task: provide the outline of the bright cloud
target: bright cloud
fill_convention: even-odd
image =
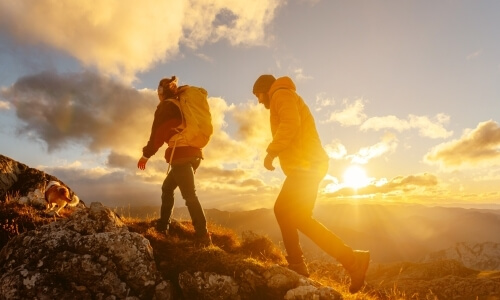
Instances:
[[[383,117],[373,117],[368,119],[360,125],[360,130],[366,131],[369,130],[373,130],[377,131],[385,129],[391,129],[396,130],[399,132],[405,131],[411,129],[416,129],[419,131],[419,135],[423,137],[433,138],[433,139],[450,137],[453,133],[453,131],[449,131],[444,128],[444,125],[448,123],[450,118],[444,114],[437,114],[432,121],[428,116],[418,116],[410,114],[407,119],[401,119],[395,116],[391,115]]]
[[[427,173],[405,176],[397,176],[388,181],[374,181],[373,184],[368,186],[359,188],[356,190],[352,188],[341,188],[327,195],[330,197],[342,197],[376,195],[383,197],[389,195],[407,194],[407,196],[413,192],[420,193],[424,190],[434,187],[438,185],[438,179],[435,175]]]
[[[316,101],[315,99],[316,107],[317,107],[316,110],[321,110],[325,107],[333,106],[335,104],[335,100],[332,98],[326,97],[325,93],[320,93],[316,95]]]
[[[442,114],[437,114],[435,122],[431,121],[428,117],[424,116],[418,116],[410,115],[409,118],[410,127],[418,129],[421,136],[435,139],[440,138],[445,138],[450,137],[453,133],[453,131],[449,131],[444,128],[443,125],[449,123],[449,116]]]
[[[137,72],[148,70],[155,62],[167,60],[178,54],[180,45],[196,48],[204,44],[226,39],[233,45],[248,44],[263,44],[265,40],[265,26],[270,23],[279,4],[279,0],[263,0],[250,2],[229,0],[199,0],[169,1],[157,0],[138,3],[131,0],[94,1],[90,2],[82,1],[62,2],[46,0],[34,1],[0,1],[0,25],[17,39],[31,44],[41,43],[66,52],[80,61],[85,65],[95,67],[103,73],[119,76],[128,81],[132,80]]]
[[[370,160],[374,158],[379,157],[385,154],[394,152],[397,146],[397,138],[393,134],[387,133],[383,138],[381,142],[371,146],[362,148],[357,153],[352,155],[348,155],[346,158],[350,159],[352,163],[361,164],[366,164]]]
[[[400,132],[410,129],[410,125],[408,121],[397,117],[393,115],[390,115],[382,117],[371,117],[361,124],[360,129],[361,131],[373,130],[377,131],[385,129],[392,129],[396,130]]]
[[[365,120],[367,116],[364,112],[364,101],[361,99],[357,99],[354,103],[350,103],[346,100],[343,101],[343,105],[346,107],[342,110],[337,110],[330,114],[329,119],[325,122],[337,122],[344,126],[352,126],[361,124]]]
[[[337,159],[341,159],[345,157],[347,153],[346,147],[339,141],[335,140],[330,143],[324,146],[324,148],[330,158]]]
[[[485,166],[500,165],[500,128],[499,124],[491,120],[485,122],[479,123],[475,129],[471,130],[466,130],[460,139],[441,144],[432,149],[425,157],[425,161],[432,164],[439,164],[448,168],[473,167],[480,167]]]
[[[303,70],[302,68],[298,68],[293,71],[295,75],[295,77],[297,81],[301,81],[313,79],[313,77],[311,76],[305,75]]]

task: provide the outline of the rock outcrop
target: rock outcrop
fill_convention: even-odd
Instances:
[[[425,262],[432,262],[452,259],[460,262],[465,266],[477,270],[500,270],[500,244],[492,242],[476,243],[462,242],[456,244],[454,247],[431,253],[425,256],[422,261]]]
[[[63,182],[54,176],[16,161],[10,158],[0,154],[0,201],[5,201],[6,197],[19,197],[20,201],[24,203],[33,203],[37,205],[43,205],[46,203],[44,197],[45,187],[49,181],[53,180],[59,182],[66,187],[67,187],[70,192],[70,197],[74,196],[74,191]],[[83,201],[81,201],[78,207],[84,207],[85,205]]]
[[[130,232],[120,219],[110,210],[98,203],[92,203],[91,208],[79,209],[68,217],[41,227],[37,230],[29,231],[10,240],[0,253],[0,299],[65,299],[69,298],[92,299],[151,299],[157,294],[168,294],[169,284],[163,281],[157,270],[149,241],[139,234]]]

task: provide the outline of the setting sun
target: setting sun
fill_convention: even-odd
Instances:
[[[350,187],[355,189],[360,188],[365,186],[369,184],[369,179],[366,174],[366,172],[361,166],[357,165],[350,165],[345,171],[343,175],[344,184],[346,187]]]

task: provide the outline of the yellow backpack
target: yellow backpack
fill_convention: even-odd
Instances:
[[[212,119],[211,117],[210,108],[207,99],[207,91],[202,88],[191,86],[184,86],[179,88],[179,100],[173,99],[169,99],[166,101],[170,101],[178,106],[181,112],[182,118],[182,124],[177,127],[178,133],[173,136],[168,142],[169,147],[188,146],[199,148],[205,147],[208,143],[213,133]]]

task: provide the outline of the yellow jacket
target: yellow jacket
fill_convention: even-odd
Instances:
[[[281,167],[284,173],[288,176],[296,174],[325,176],[328,166],[328,157],[322,146],[315,124],[314,119],[308,107],[303,100],[296,92],[296,88],[292,80],[288,77],[281,77],[274,82],[269,91],[270,103],[270,121],[273,138],[272,142],[268,146],[267,151],[270,155],[279,157]]]

